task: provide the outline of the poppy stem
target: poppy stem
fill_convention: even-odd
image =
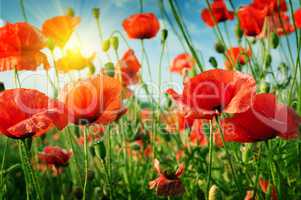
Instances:
[[[21,88],[21,82],[19,76],[18,70],[15,68],[14,69],[14,75],[16,88]]]
[[[0,180],[0,187],[3,188],[2,185],[3,187],[3,175],[4,175],[3,171],[6,158],[6,153],[8,145],[8,138],[5,138],[5,145],[4,149],[3,154],[1,165],[1,169]],[[4,193],[4,191],[1,192]]]
[[[81,199],[85,200],[86,198],[86,189],[87,185],[88,173],[88,151],[87,136],[87,129],[85,126],[83,131],[84,133],[84,155],[85,175],[84,181],[83,194],[83,198]]]
[[[212,166],[213,150],[213,135],[212,124],[212,120],[210,120],[209,123],[209,160],[208,171],[207,180],[206,195],[208,196],[209,191],[210,187],[211,177]]]
[[[25,9],[24,0],[20,0],[19,2],[22,14],[25,21],[26,22],[28,22],[28,20]]]
[[[152,83],[152,77],[150,64],[148,56],[146,52],[146,50],[144,45],[144,41],[142,38],[141,42],[142,54],[143,57],[142,56],[141,62],[143,65],[143,59],[145,57],[146,62],[149,75],[149,78]]]

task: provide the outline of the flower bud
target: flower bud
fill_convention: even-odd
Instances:
[[[68,9],[67,7],[66,14],[68,16],[69,16],[73,17],[75,14],[74,9],[70,7]]]
[[[95,66],[92,64],[89,66],[89,74],[90,76],[94,74],[96,70]]]
[[[99,19],[100,13],[100,9],[96,7],[92,9],[93,16],[97,19]]]
[[[102,49],[105,53],[106,52],[110,49],[110,41],[111,40],[107,39],[103,41],[102,44]]]
[[[114,64],[111,62],[106,63],[104,66],[106,76],[107,75],[111,77],[114,77],[115,73],[115,71]]]
[[[225,52],[225,48],[224,44],[220,41],[218,41],[217,43],[216,41],[215,48],[216,52],[221,53],[219,54],[223,54]]]
[[[99,159],[104,160],[106,156],[106,149],[103,141],[99,140],[101,141],[99,141],[94,144],[95,152],[96,155]]]
[[[110,43],[114,49],[115,50],[117,50],[119,46],[119,40],[117,36],[112,36],[110,39]]]
[[[261,83],[260,81],[259,89],[260,93],[268,93],[270,90],[270,84],[264,81],[262,81]]]
[[[168,36],[168,30],[167,29],[163,29],[162,31],[161,40],[162,45],[166,40]]]
[[[209,60],[209,61],[212,66],[212,67],[217,68],[218,64],[215,58],[214,57],[210,57]]]
[[[0,82],[0,92],[5,90],[5,86],[3,82]]]
[[[208,200],[219,200],[221,199],[221,195],[219,190],[217,186],[216,185],[212,185],[209,191],[208,198]]]
[[[272,58],[271,54],[269,54],[266,56],[265,63],[265,67],[266,69],[269,68],[272,62]]]
[[[270,37],[270,41],[272,45],[272,48],[276,49],[278,47],[279,43],[279,38],[277,34],[273,32]]]

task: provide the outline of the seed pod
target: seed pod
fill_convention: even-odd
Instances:
[[[168,30],[167,29],[163,29],[162,31],[161,40],[162,45],[166,40],[168,36]]]
[[[217,186],[216,185],[212,185],[209,191],[208,200],[219,200],[221,199],[221,195],[219,190]]]
[[[119,40],[117,36],[112,36],[110,39],[110,43],[114,49],[114,50],[118,50],[119,44]]]
[[[259,89],[260,93],[268,93],[270,90],[270,84],[264,81],[262,81],[261,83],[260,81]]]
[[[102,44],[102,49],[105,53],[106,52],[110,49],[110,41],[111,40],[107,39],[103,41]]]
[[[225,48],[224,44],[220,41],[219,41],[215,43],[215,48],[216,52],[221,53],[219,54],[223,54],[225,52]]]
[[[214,57],[210,57],[209,60],[209,61],[212,66],[212,67],[217,68],[218,64],[215,58]]]
[[[68,16],[69,16],[73,17],[75,14],[74,9],[70,7],[68,9],[67,7],[66,14]]]
[[[272,45],[272,48],[276,49],[278,47],[279,43],[279,38],[277,34],[273,32],[270,37],[270,41]]]
[[[107,75],[111,77],[114,77],[115,75],[115,71],[114,64],[111,62],[106,63],[104,66],[106,76]]]
[[[92,9],[93,16],[97,19],[99,19],[100,13],[100,9],[96,7]]]
[[[3,82],[0,82],[0,92],[5,90],[5,86]]]
[[[101,141],[96,142],[94,146],[95,150],[95,153],[97,157],[103,160],[105,159],[106,155],[106,149],[103,141],[99,140]]]

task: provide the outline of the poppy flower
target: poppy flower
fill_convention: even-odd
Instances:
[[[232,117],[226,118],[220,122],[223,129],[224,137],[225,142],[240,142],[240,143],[261,141],[262,140],[266,140],[278,136],[284,139],[289,139],[298,137],[299,127],[301,123],[301,118],[290,108],[282,104],[276,102],[276,97],[272,94],[257,94],[254,100],[253,106],[249,108],[246,112],[236,114]],[[215,142],[219,145],[221,145],[221,140],[218,133],[216,135]]]
[[[68,162],[72,155],[72,150],[68,150],[68,151],[57,146],[46,146],[43,151],[43,152],[38,153],[38,156],[41,161],[44,162],[49,165],[53,165],[56,167],[60,167],[68,165]]]
[[[234,12],[228,10],[224,1],[225,0],[214,0],[210,7],[210,9],[208,8],[203,9],[201,13],[201,17],[204,22],[210,27],[214,27],[217,23],[223,22],[229,20],[233,20],[234,18]]]
[[[160,28],[160,24],[159,21],[156,16],[152,13],[138,13],[140,14],[135,14],[130,16],[123,21],[123,27],[127,34],[129,38],[134,39],[148,39],[152,38],[156,36]]]
[[[51,39],[54,43],[56,45],[61,48],[63,48],[67,42],[77,26],[79,25],[80,21],[80,17],[72,16],[56,16],[45,21],[42,26],[42,31],[45,36]]]
[[[160,169],[160,164],[159,162],[156,158],[154,161],[154,166],[159,176],[159,177],[154,180],[149,182],[149,188],[152,189],[156,189],[156,192],[158,196],[181,196],[185,191],[185,189],[179,177],[183,174],[184,170],[184,165],[182,164],[180,165],[176,171],[177,172],[168,172],[164,170]]]
[[[130,49],[126,51],[122,58],[119,62],[122,75],[122,82],[124,85],[128,85],[135,84],[139,81],[140,77],[139,78],[139,73],[141,66],[133,50],[131,49]]]
[[[180,74],[181,75],[185,75],[185,72],[192,69],[196,63],[194,59],[190,54],[186,53],[182,53],[182,54],[177,55],[173,60],[170,67],[170,71],[176,73]]]
[[[121,115],[125,113],[126,109],[122,106],[122,86],[118,80],[108,76],[102,75],[97,75],[91,77],[87,79],[77,81],[70,84],[67,84],[61,94],[61,98],[66,105],[69,109],[73,116],[71,122],[78,124],[85,122],[86,123],[107,124],[112,122],[118,119]]]
[[[291,33],[294,32],[294,27],[290,22],[290,18],[283,12],[279,12],[281,13],[274,13],[273,15],[269,16],[266,17],[266,23],[268,28],[266,29],[270,32],[273,32],[280,36],[286,35]],[[261,35],[264,37],[264,36],[269,35],[263,32]]]
[[[233,70],[238,64],[241,65],[245,65],[249,60],[249,56],[250,58],[252,54],[251,50],[248,50],[241,47],[233,47],[229,49],[228,49],[225,54],[227,60],[225,62],[225,68],[228,70]]]
[[[43,64],[44,68],[47,69],[49,68],[49,63],[48,63],[46,55],[41,52],[41,49],[45,47],[45,39],[42,35],[40,31],[33,26],[27,23],[23,22],[19,22],[14,24],[8,23],[4,26],[0,28],[0,71],[5,71],[14,69],[19,70],[35,70],[38,66]]]
[[[184,130],[185,128],[185,118],[184,113],[181,112],[176,110],[171,110],[173,111],[166,112],[161,114],[160,117],[161,118],[160,121],[164,124],[166,125],[166,131],[170,132],[171,133],[178,131],[180,132]]]
[[[274,13],[282,12],[286,12],[287,11],[287,7],[286,2],[285,0],[254,0],[252,4],[250,5],[257,9],[262,10],[266,10],[268,15],[270,15]]]
[[[245,200],[253,200],[254,198],[254,192],[249,190],[246,192],[246,195],[244,199]]]
[[[267,17],[267,13],[265,10],[261,10],[257,9],[252,6],[248,5],[248,6],[241,7],[238,11],[237,15],[239,20],[239,24],[241,29],[246,36],[257,36],[262,32],[265,20],[266,15]]]
[[[204,123],[202,120],[196,119],[198,120],[195,120],[192,127],[191,132],[189,136],[191,142],[195,144],[199,145],[203,147],[207,145],[208,143],[208,141],[203,127]]]
[[[66,109],[63,104],[55,100],[51,100],[44,94],[36,90],[30,89],[11,89],[0,92],[0,109],[1,113],[0,120],[0,132],[4,134],[9,137],[18,139],[23,138],[34,136],[41,136],[46,133],[50,129],[56,127],[62,130],[67,124],[67,113]]]
[[[79,49],[74,50],[68,49],[63,57],[56,61],[56,66],[58,70],[65,73],[70,71],[73,70],[81,70],[90,65],[95,57],[95,53],[88,57],[84,57],[81,53]]]
[[[269,184],[270,184],[268,180],[265,180],[261,177],[259,177],[259,184],[261,188],[261,190],[265,193],[267,193],[269,188]],[[278,196],[277,194],[276,187],[272,185],[271,188],[271,200],[278,200]]]
[[[168,89],[167,92],[177,102],[191,111],[189,115],[195,118],[210,118],[223,112],[228,113],[238,113],[246,111],[251,105],[253,96],[255,95],[256,85],[255,80],[250,75],[239,73],[241,72],[218,69],[212,69],[204,72],[190,79],[184,83],[184,88],[181,96],[172,89]]]
[[[301,29],[301,8],[297,10],[296,10],[294,14],[294,18],[296,25],[297,28]]]

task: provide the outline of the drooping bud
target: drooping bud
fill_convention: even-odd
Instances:
[[[168,30],[167,29],[163,29],[162,31],[161,38],[161,42],[162,44],[165,43],[166,40],[168,36]]]
[[[217,186],[216,185],[212,185],[209,191],[208,198],[208,200],[220,200],[221,198],[221,194]]]
[[[68,16],[69,16],[73,17],[75,14],[74,9],[70,7],[68,9],[67,7],[66,14]]]
[[[104,65],[105,73],[105,74],[109,76],[114,77],[115,73],[115,71],[114,64],[111,62],[109,62]]]
[[[105,53],[106,52],[110,49],[110,41],[111,40],[107,39],[103,41],[102,44],[102,49]]]
[[[218,64],[215,58],[214,57],[210,57],[209,60],[209,61],[212,66],[212,67],[217,68]]]
[[[0,82],[0,92],[5,90],[5,86],[3,82]]]
[[[93,16],[97,19],[99,19],[100,13],[100,9],[96,7],[92,9]]]
[[[279,36],[275,33],[273,32],[270,37],[270,41],[272,45],[272,48],[276,49],[278,47],[279,43]]]
[[[106,156],[106,149],[103,141],[99,140],[101,141],[96,142],[94,145],[95,150],[95,154],[99,159],[104,160]]]
[[[115,49],[113,50],[118,50],[119,46],[119,40],[117,36],[113,36],[110,38],[110,42],[111,46]]]
[[[216,52],[221,53],[219,54],[223,54],[225,52],[225,48],[224,44],[220,41],[219,41],[215,43],[215,48]]]

